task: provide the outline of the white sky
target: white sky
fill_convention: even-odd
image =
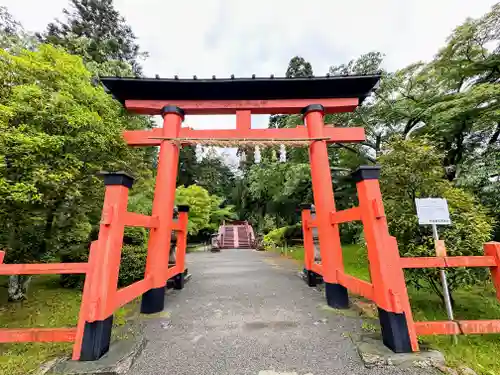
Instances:
[[[468,17],[478,17],[487,12],[496,1],[490,0],[311,0],[187,0],[183,1],[163,0],[115,0],[116,7],[132,27],[142,49],[151,55],[143,64],[145,76],[172,77],[177,74],[181,77],[205,77],[252,76],[284,75],[290,58],[296,55],[302,56],[312,64],[315,75],[325,75],[330,65],[343,63],[368,51],[380,51],[386,55],[384,67],[393,71],[419,60],[429,60],[445,42],[451,31]],[[56,17],[62,17],[62,8],[68,6],[69,0],[0,0],[28,31],[40,31]],[[233,116],[197,116],[186,121],[190,127],[234,127]],[[254,116],[253,127],[266,127],[267,118]]]

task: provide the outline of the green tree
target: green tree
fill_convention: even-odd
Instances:
[[[195,175],[197,170],[196,151],[194,146],[190,145],[191,146],[183,146],[180,151],[179,156],[179,161],[177,183],[178,185],[182,185],[186,187],[192,185],[196,183],[196,179]]]
[[[302,57],[298,56],[294,56],[290,61],[286,73],[286,78],[290,78],[309,77],[313,75],[312,65]]]
[[[144,164],[144,151],[130,149],[124,144],[121,134],[125,127],[136,125],[124,112],[119,103],[106,94],[102,87],[91,85],[91,74],[85,67],[79,57],[70,55],[55,47],[42,44],[35,51],[25,50],[11,52],[0,50],[0,75],[4,78],[0,84],[0,158],[1,246],[7,250],[7,261],[18,263],[42,261],[54,258],[62,259],[77,252],[85,253],[92,235],[92,227],[98,223],[102,200],[103,185],[96,174],[101,170],[128,170],[140,175]],[[16,290],[16,295],[23,297],[23,291]]]
[[[183,147],[180,154],[179,163],[178,183],[186,187],[190,185],[195,184],[204,188],[210,193],[222,197],[229,197],[234,184],[234,174],[226,164],[221,156],[217,154],[214,148],[210,148],[204,154],[201,160],[196,159],[195,147],[191,146],[187,147]]]
[[[490,147],[485,151],[481,151],[470,156],[462,165],[457,182],[457,186],[464,188],[474,193],[480,200],[483,205],[489,209],[491,215],[495,220],[493,240],[500,241],[500,151],[500,147]]]
[[[22,25],[11,15],[6,7],[0,5],[0,48],[7,50],[26,48],[32,49],[36,44],[36,38],[25,31]]]
[[[392,141],[389,145],[389,151],[379,158],[381,166],[381,187],[390,233],[397,238],[401,256],[435,256],[434,243],[430,226],[422,226],[418,224],[415,206],[415,198],[440,197],[447,199],[452,223],[448,226],[439,226],[440,238],[445,241],[447,252],[450,256],[469,255],[483,255],[482,244],[490,239],[493,221],[487,216],[487,211],[473,196],[462,189],[455,187],[444,178],[444,171],[441,164],[442,156],[431,144],[418,141],[405,141],[399,138]],[[454,268],[447,271],[450,290],[480,282],[488,276],[484,269],[474,268]],[[407,270],[408,281],[418,288],[430,288],[442,298],[443,296],[440,284],[439,269],[423,269]]]
[[[221,208],[222,199],[214,195],[210,195],[208,191],[202,187],[196,185],[192,185],[188,187],[180,186],[176,189],[176,205],[186,205],[190,206],[189,213],[188,231],[190,235],[195,235],[203,229],[217,229],[223,220],[234,218],[231,205]]]
[[[351,157],[357,160],[361,159],[364,163],[368,162],[375,162],[376,156],[380,154],[382,141],[388,134],[388,128],[386,119],[384,114],[380,113],[378,95],[382,95],[385,87],[381,85],[376,91],[377,95],[373,95],[364,99],[363,103],[352,112],[344,113],[332,114],[325,116],[325,123],[339,125],[337,126],[357,127],[361,126],[365,128],[367,140],[359,144],[336,144],[333,147],[347,151],[354,155],[344,154],[343,158],[348,159]],[[387,79],[388,73],[381,69],[384,56],[381,52],[372,51],[361,55],[345,64],[334,65],[329,68],[329,73],[336,75],[359,75],[382,74],[382,82]]]
[[[269,221],[271,221],[275,227],[296,223],[299,219],[297,210],[301,202],[312,202],[311,182],[309,164],[288,162],[283,163],[264,160],[259,165],[255,165],[250,169],[248,177],[248,187],[250,195],[254,203],[258,201],[258,204],[252,206],[255,210],[252,222],[256,225],[259,231],[268,229]]]
[[[448,39],[446,45],[440,49],[432,61],[414,63],[393,73],[384,73],[380,85],[372,101],[354,113],[370,109],[370,113],[356,120],[366,125],[369,141],[362,144],[374,150],[377,156],[381,154],[385,145],[393,135],[398,134],[408,138],[426,137],[432,138],[443,156],[442,164],[445,168],[447,178],[452,181],[456,178],[462,164],[472,156],[477,157],[498,144],[500,133],[499,101],[495,99],[500,96],[499,85],[500,37],[498,33],[500,26],[500,4],[496,4],[488,13],[477,19],[469,19],[455,29]]]
[[[108,74],[112,74],[113,70],[120,76],[127,72],[127,65],[110,63],[108,62],[120,62],[128,64],[132,69],[133,75],[141,75],[140,60],[148,54],[142,53],[131,28],[125,20],[114,7],[112,0],[71,0],[71,9],[63,9],[64,21],[57,20],[49,24],[45,33],[39,34],[39,38],[45,42],[62,46],[71,53],[81,55],[86,63],[96,63],[107,68]]]
[[[285,74],[286,78],[304,78],[313,76],[313,71],[311,63],[306,60],[300,56],[294,56],[289,62],[287,69]],[[281,128],[285,127],[287,119],[290,116],[284,115],[271,115],[269,122],[269,128]]]
[[[428,104],[423,112],[421,124],[415,131],[415,135],[432,137],[443,154],[443,164],[446,169],[446,176],[452,182],[457,176],[461,165],[472,155],[476,157],[496,147],[500,136],[500,103],[496,98],[500,97],[500,72],[499,68],[500,60],[500,4],[496,4],[488,13],[477,19],[469,19],[455,29],[448,39],[446,45],[439,51],[434,60],[425,66],[415,75],[415,79],[422,83],[422,87],[432,88],[434,100]],[[423,90],[422,95],[429,95]]]

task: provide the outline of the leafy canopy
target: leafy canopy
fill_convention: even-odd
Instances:
[[[70,0],[71,8],[62,10],[66,20],[56,20],[48,25],[45,33],[39,35],[40,39],[50,44],[63,46],[68,52],[81,55],[86,63],[94,63],[106,68],[104,73],[122,75],[127,73],[127,65],[132,68],[132,74],[137,75],[141,74],[140,60],[148,55],[139,51],[140,47],[136,42],[136,38],[130,26],[114,7],[112,0]],[[122,62],[119,65],[113,62]]]
[[[4,78],[0,84],[0,196],[2,225],[0,242],[8,249],[7,256],[11,259],[19,262],[39,259],[46,256],[49,248],[54,251],[69,241],[73,244],[88,243],[91,228],[89,215],[96,207],[97,202],[102,202],[102,183],[95,174],[101,170],[134,169],[142,164],[142,152],[127,148],[120,134],[125,127],[137,125],[123,111],[120,105],[104,92],[102,87],[91,85],[91,74],[85,67],[81,59],[53,46],[42,44],[33,51],[28,50],[12,51],[0,50],[0,75]]]

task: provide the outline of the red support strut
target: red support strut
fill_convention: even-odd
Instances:
[[[113,318],[115,296],[117,287],[124,230],[124,219],[127,208],[128,198],[128,190],[132,187],[133,178],[124,172],[104,173],[104,181],[106,188],[98,240],[93,242],[91,248],[89,256],[89,271],[86,277],[78,326],[73,355],[73,359],[88,361],[97,360],[108,351],[110,343]]]
[[[374,301],[378,307],[382,333],[384,344],[395,352],[409,352],[418,350],[418,344],[414,329],[409,301],[403,271],[400,265],[400,259],[396,239],[389,234],[378,180],[381,168],[377,166],[362,166],[352,173],[356,183],[361,214],[368,254],[371,281],[373,286]]]

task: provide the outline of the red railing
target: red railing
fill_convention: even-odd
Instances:
[[[117,309],[152,289],[154,276],[161,277],[164,285],[168,279],[184,273],[188,214],[186,208],[180,213],[177,221],[172,221],[172,230],[177,231],[176,264],[170,268],[166,263],[161,275],[146,274],[145,278],[121,289],[117,289],[118,276],[124,228],[129,225],[149,228],[156,231],[160,224],[158,217],[127,212],[128,192],[133,180],[123,173],[105,175],[106,190],[100,226],[99,239],[91,243],[88,263],[19,264],[3,264],[5,252],[0,251],[0,275],[39,274],[86,274],[77,328],[46,328],[0,329],[0,343],[25,342],[74,342],[72,359],[95,360],[107,351],[106,341],[109,345],[109,337],[99,337],[93,331],[85,335],[85,330],[92,330],[92,323],[100,323],[110,318]],[[105,345],[96,352],[91,348],[95,346],[93,340],[101,340]],[[88,353],[82,353],[82,346],[87,346]],[[90,336],[89,342],[84,343],[84,336]],[[148,246],[148,257],[151,252],[151,246]]]
[[[40,328],[12,329],[2,328],[0,331],[0,343],[19,342],[74,342],[78,330],[75,328]],[[88,263],[63,263],[41,264],[2,264],[5,257],[5,251],[0,251],[0,275],[25,275],[48,274],[84,274],[88,272],[89,267]]]
[[[492,277],[493,283],[496,289],[497,297],[500,301],[500,243],[494,242],[484,244],[484,250],[485,256],[466,256],[444,257],[422,257],[412,258],[402,257],[400,263],[402,268],[440,268],[463,267],[489,267]],[[414,322],[415,330],[417,335],[449,335],[472,334],[500,333],[500,320],[454,320],[452,321],[436,321]]]
[[[333,269],[326,269],[324,265],[314,261],[314,249],[312,227],[319,227],[319,221],[312,218],[310,207],[302,210],[302,220],[305,254],[305,269],[307,273],[309,286],[317,284],[315,274],[323,276],[328,275],[330,280],[334,280],[351,292],[375,302],[385,315],[381,320],[382,332],[385,344],[395,351],[418,351],[417,335],[492,333],[500,333],[500,320],[491,320],[477,321],[465,320],[422,322],[414,322],[409,301],[403,270],[405,268],[489,267],[497,292],[497,296],[500,300],[500,243],[487,243],[484,247],[485,256],[428,257],[412,258],[399,256],[396,239],[389,235],[379,186],[377,167],[362,167],[354,173],[360,206],[344,210],[330,213],[330,224],[333,228],[337,225],[355,220],[361,221],[363,225],[369,261],[370,282],[358,279],[341,271],[343,266]],[[390,337],[396,330],[395,324],[407,332],[407,337]],[[322,246],[320,236],[320,248],[322,260],[326,251],[341,252],[342,248],[326,249]],[[404,319],[405,325],[401,325],[400,317]],[[333,232],[338,234],[338,229]]]

